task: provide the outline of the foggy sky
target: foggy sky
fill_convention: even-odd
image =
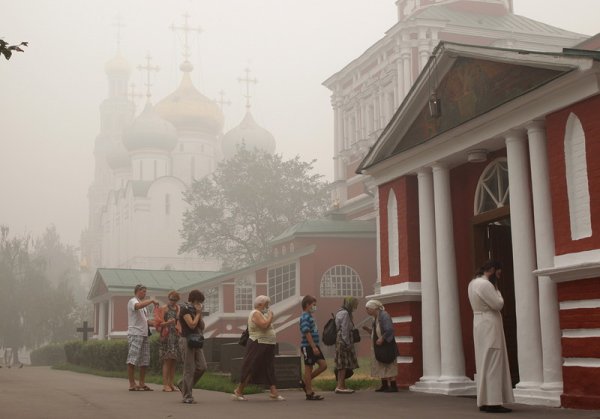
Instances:
[[[224,107],[225,132],[239,123],[245,113],[244,87],[236,80],[244,75],[244,68],[249,67],[259,83],[251,88],[252,112],[257,122],[276,136],[277,152],[289,158],[299,154],[303,160],[317,159],[315,170],[332,180],[333,122],[329,91],[320,84],[362,53],[397,21],[394,0],[75,0],[0,0],[0,37],[11,43],[30,41],[29,49],[7,61],[0,59],[0,224],[8,225],[16,236],[27,233],[37,236],[53,223],[64,242],[78,246],[80,233],[88,224],[87,190],[93,178],[93,145],[99,130],[99,104],[106,98],[108,88],[104,66],[117,52],[117,30],[113,25],[118,14],[125,26],[121,31],[121,52],[132,67],[131,79],[139,93],[143,87],[142,73],[135,69],[149,52],[162,71],[153,76],[152,99],[155,104],[174,90],[179,84],[182,43],[168,27],[183,24],[182,14],[189,11],[191,26],[202,28],[202,35],[191,35],[191,60],[195,67],[192,78],[197,88],[209,98],[216,99],[221,89],[233,104]],[[590,35],[599,32],[600,0],[514,0],[515,13],[569,30]],[[141,110],[144,100],[138,100],[137,109]]]

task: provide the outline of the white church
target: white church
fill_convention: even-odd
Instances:
[[[97,268],[122,268],[133,269],[219,271],[220,260],[199,257],[192,254],[179,254],[178,250],[181,244],[180,230],[186,205],[182,194],[193,182],[213,172],[221,160],[234,155],[237,145],[243,144],[249,148],[257,148],[271,153],[275,152],[275,139],[271,133],[257,124],[251,114],[249,101],[246,114],[241,123],[224,134],[224,115],[218,103],[204,95],[193,85],[191,74],[194,70],[186,44],[184,51],[180,85],[169,95],[154,104],[150,93],[150,72],[158,68],[151,65],[149,55],[145,65],[139,67],[148,72],[146,103],[140,114],[136,115],[133,100],[128,94],[131,67],[125,58],[119,53],[105,65],[105,70],[108,81],[108,96],[100,105],[101,127],[94,146],[95,168],[94,179],[89,189],[89,228],[82,236],[82,256],[84,267],[93,275]],[[180,29],[190,32],[186,16],[186,24]]]

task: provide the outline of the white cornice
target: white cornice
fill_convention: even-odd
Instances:
[[[379,294],[377,294],[366,296],[367,299],[377,299],[385,305],[386,304],[404,302],[421,301],[421,282],[402,282],[402,283],[390,285],[382,286]]]
[[[600,249],[554,256],[554,267],[536,270],[532,273],[538,277],[543,276],[549,277],[553,282],[565,282],[591,278],[600,277]]]

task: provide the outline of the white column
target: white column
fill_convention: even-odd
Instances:
[[[419,69],[420,71],[424,68],[427,63],[430,54],[429,47],[429,42],[426,37],[426,28],[419,28],[418,39],[418,43],[419,65]]]
[[[103,301],[99,303],[99,324],[98,337],[101,341],[102,340],[106,339],[107,323],[107,316],[106,303],[107,302]]]
[[[440,381],[452,383],[466,381],[465,368],[460,317],[453,229],[449,169],[437,163],[433,168],[433,173],[435,216],[436,252],[438,280],[440,323],[441,365],[441,374]]]
[[[438,276],[437,265],[432,261],[436,261],[436,238],[432,174],[431,169],[421,169],[418,173],[419,226],[420,232],[420,253],[421,287],[422,329],[423,375],[419,381],[430,381],[439,379],[441,372],[440,334],[439,306],[439,297],[437,280]]]
[[[535,121],[527,127],[529,146],[532,188],[537,265],[538,269],[549,268],[553,266],[554,252],[554,237],[548,164],[545,129],[543,121]],[[560,405],[560,393],[562,393],[562,379],[561,332],[559,322],[559,305],[557,295],[556,285],[548,276],[538,277],[543,365],[543,381],[542,390],[546,390],[554,393],[553,399]]]
[[[397,55],[396,66],[396,77],[397,93],[401,101],[404,97],[406,91],[403,85],[403,62],[402,49],[401,44],[402,46],[402,39],[400,35],[396,39],[396,51]]]
[[[517,322],[518,357],[520,381],[516,388],[525,390],[539,388],[543,379],[542,370],[542,359],[539,304],[537,280],[532,273],[536,268],[531,198],[529,180],[529,165],[527,157],[527,147],[524,132],[515,130],[508,133],[506,137],[507,155],[510,195],[511,224],[516,312]],[[514,392],[517,397],[519,392]]]
[[[381,236],[380,214],[379,195],[379,187],[375,187],[374,205],[374,209],[376,216],[376,267],[377,271],[376,286],[375,294],[378,294],[381,286],[381,258],[380,260],[381,252],[380,240]],[[376,287],[379,286],[379,289]]]

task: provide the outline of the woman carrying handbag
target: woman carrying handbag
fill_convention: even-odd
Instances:
[[[382,303],[377,300],[369,300],[366,304],[366,310],[369,315],[373,317],[372,329],[363,325],[363,329],[371,333],[373,349],[371,363],[371,376],[381,379],[381,386],[375,391],[380,392],[398,392],[396,381],[397,371],[396,359],[398,352],[394,336],[393,324],[390,315],[386,312]]]

